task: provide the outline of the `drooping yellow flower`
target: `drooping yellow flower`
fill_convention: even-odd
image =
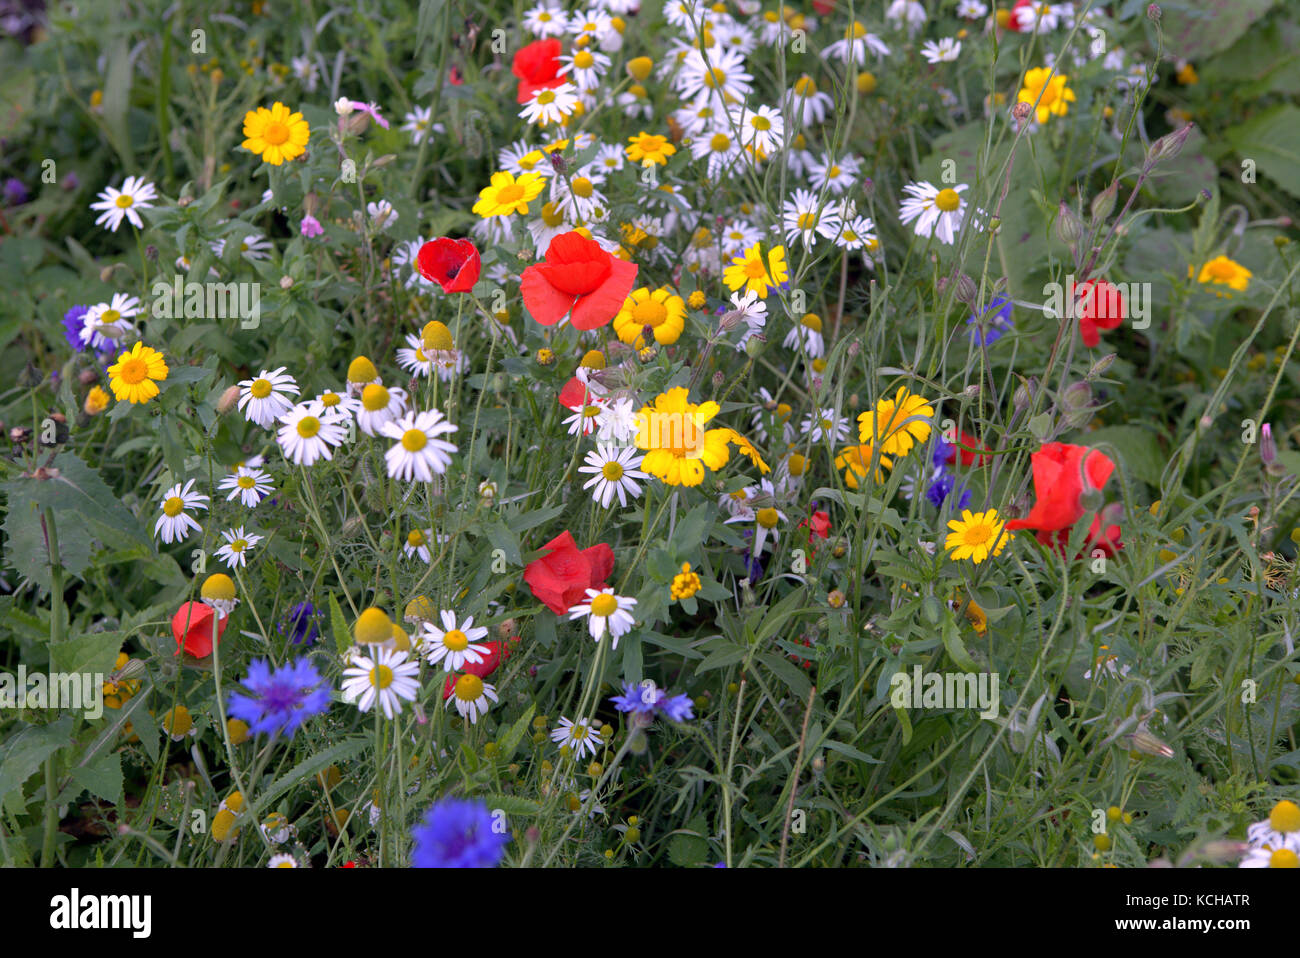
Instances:
[[[923,442],[930,436],[935,410],[925,398],[911,393],[901,386],[893,399],[883,398],[878,400],[873,410],[859,414],[859,441],[864,444],[880,443],[882,454],[892,456],[902,456],[907,454],[916,442]],[[917,420],[911,417],[926,417]]]
[[[750,443],[730,428],[705,429],[706,425],[720,410],[718,403],[711,401],[700,404],[689,403],[687,387],[676,387],[656,397],[653,406],[643,406],[637,416],[636,446],[648,451],[640,467],[669,485],[697,486],[703,481],[707,470],[720,470],[730,459],[730,443],[735,442],[765,473],[768,469]]]
[[[1197,281],[1202,284],[1225,286],[1234,291],[1243,292],[1247,289],[1252,272],[1245,267],[1224,255],[1220,255],[1205,263],[1197,276]],[[1213,290],[1217,296],[1223,297],[1232,295],[1218,290]],[[1188,274],[1189,278],[1193,273],[1193,267],[1189,266]]]
[[[517,213],[527,214],[529,210],[528,203],[539,196],[545,185],[545,179],[541,174],[533,172],[521,174],[517,179],[512,173],[503,171],[492,174],[489,186],[480,191],[479,199],[472,208],[473,212],[484,218],[492,216],[508,216]]]
[[[684,562],[681,567],[681,572],[673,578],[670,588],[671,599],[676,601],[691,597],[701,588],[700,576],[693,571],[690,562]]]
[[[666,165],[668,157],[676,153],[676,148],[666,136],[647,133],[643,131],[635,136],[629,138],[630,145],[625,148],[625,152],[630,161],[639,163],[643,166]]]
[[[146,403],[160,393],[156,381],[167,380],[168,368],[161,353],[136,341],[131,350],[121,354],[118,362],[109,368],[110,385],[117,400],[133,403]]]
[[[83,407],[85,414],[92,416],[102,413],[110,403],[110,397],[100,386],[96,385],[91,388],[86,397]]]
[[[969,558],[976,564],[983,562],[991,555],[997,556],[1015,535],[1004,530],[1005,522],[998,517],[996,509],[991,509],[985,512],[973,513],[967,509],[962,512],[961,519],[949,521],[948,525],[951,530],[945,541],[945,549],[949,551],[950,558],[958,561]]]
[[[763,261],[759,243],[754,243],[742,256],[733,258],[732,264],[725,268],[723,279],[730,290],[735,291],[745,287],[747,291],[753,291],[761,298],[765,299],[770,288],[777,286],[789,279],[789,273],[785,258],[785,251],[783,246],[774,247],[769,251],[767,263]]]
[[[1018,102],[1025,102],[1034,107],[1037,122],[1041,125],[1047,123],[1051,116],[1065,116],[1068,111],[1068,104],[1077,100],[1073,91],[1066,87],[1067,75],[1054,73],[1052,69],[1044,67],[1028,70],[1025,76],[1024,85],[1018,95]]]
[[[845,470],[844,478],[846,486],[852,490],[859,489],[859,479],[867,476],[875,451],[870,443],[847,447],[838,454],[835,461],[836,468]],[[894,461],[880,454],[873,480],[878,483],[884,482],[885,477],[884,469],[891,469]]]
[[[640,350],[647,345],[642,337],[645,327],[651,328],[655,342],[664,345],[670,345],[677,342],[685,326],[685,302],[668,288],[652,290],[647,286],[631,292],[613,322],[614,331],[620,340]]]
[[[243,126],[244,140],[241,147],[261,156],[263,161],[279,167],[285,160],[292,160],[305,153],[310,133],[309,125],[300,112],[292,112],[283,104],[278,101],[269,109],[262,107],[246,113]]]

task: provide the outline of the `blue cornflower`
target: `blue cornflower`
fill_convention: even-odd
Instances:
[[[63,321],[65,328],[65,336],[70,346],[76,351],[85,351],[86,345],[81,341],[80,334],[83,324],[83,318],[90,308],[85,305],[75,305],[66,312]]]
[[[3,193],[6,205],[12,207],[21,205],[27,202],[30,196],[23,182],[15,178],[8,178],[3,185]]]
[[[297,645],[305,644],[310,645],[314,643],[319,635],[318,624],[319,618],[317,610],[312,603],[305,601],[292,607],[289,611],[283,629],[288,629],[292,637],[292,644]]]
[[[272,672],[266,660],[254,660],[249,666],[248,674],[241,684],[250,694],[235,692],[230,696],[229,715],[247,723],[253,733],[268,733],[274,735],[284,732],[291,737],[304,720],[328,710],[331,692],[310,661],[304,658],[284,665]]]
[[[501,861],[511,835],[494,830],[495,820],[483,801],[446,798],[432,806],[426,814],[423,823],[413,829],[412,868],[493,868]]]
[[[1011,321],[1012,301],[1006,297],[995,296],[986,307],[980,316],[970,315],[966,323],[975,327],[971,336],[979,343],[986,346],[996,341],[1007,331],[1014,329]]]
[[[627,713],[632,712],[647,716],[654,716],[657,712],[671,721],[679,723],[693,718],[693,704],[689,696],[685,694],[670,697],[665,690],[652,686],[640,687],[632,683],[623,682],[623,695],[611,697],[611,701],[619,711]]]
[[[927,478],[928,486],[925,493],[928,500],[936,509],[940,508],[948,497],[955,493],[957,497],[957,510],[967,508],[971,499],[971,491],[963,485],[958,485],[952,474],[943,466],[936,466]]]

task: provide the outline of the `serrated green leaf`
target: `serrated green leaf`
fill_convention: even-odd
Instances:
[[[338,602],[333,593],[329,593],[328,598],[331,630],[338,653],[343,655],[353,645],[351,632]]]

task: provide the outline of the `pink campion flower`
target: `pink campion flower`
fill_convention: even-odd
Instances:
[[[366,113],[377,124],[385,129],[389,129],[389,123],[379,113],[379,106],[375,103],[364,103],[359,101],[351,100],[351,105],[354,110]]]
[[[319,221],[313,215],[305,215],[301,223],[300,230],[301,235],[306,238],[313,238],[323,234],[324,230]]]

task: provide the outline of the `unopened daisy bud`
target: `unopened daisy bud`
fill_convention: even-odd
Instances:
[[[599,777],[603,771],[603,766],[598,762],[591,762],[587,769],[587,774],[592,777],[595,778]]]
[[[393,624],[385,612],[377,607],[370,607],[363,611],[358,617],[353,629],[354,640],[359,644],[375,644],[385,642],[392,638],[392,632]]]
[[[1172,758],[1174,754],[1173,749],[1157,737],[1145,729],[1139,729],[1130,736],[1130,747],[1138,753],[1166,758]]]
[[[828,604],[833,608],[838,609],[844,606],[846,599],[845,595],[841,590],[837,589],[832,591],[828,595]]]
[[[240,396],[240,387],[236,385],[232,385],[223,392],[217,403],[217,410],[219,414],[224,414],[234,407]]]
[[[613,16],[610,21],[611,25],[615,31],[621,34],[625,32],[626,27],[626,23],[620,16]]]
[[[593,349],[586,352],[582,358],[579,366],[589,369],[598,370],[602,370],[606,368],[606,361],[604,355],[598,350]]]
[[[630,825],[625,832],[625,838],[628,843],[634,843],[640,840],[641,834],[640,829]]]
[[[200,592],[203,602],[224,615],[229,615],[238,602],[234,582],[229,576],[223,573],[215,573],[208,576],[203,582]]]
[[[859,94],[868,95],[875,91],[877,84],[876,77],[871,72],[865,71],[858,74],[856,81],[856,89]]]
[[[423,349],[433,351],[450,351],[454,349],[454,341],[450,330],[444,323],[435,320],[428,323],[424,326],[421,334]]]
[[[638,83],[644,83],[649,77],[654,65],[653,61],[650,57],[644,56],[640,56],[629,61],[626,66],[626,70],[629,76]]]

